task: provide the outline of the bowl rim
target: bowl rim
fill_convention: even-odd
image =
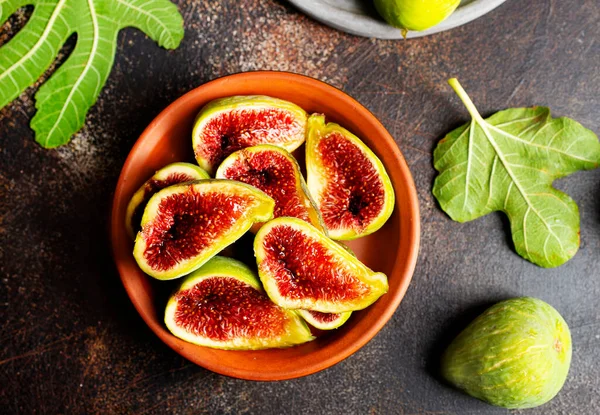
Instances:
[[[380,331],[393,315],[404,297],[413,276],[417,261],[420,245],[420,214],[417,192],[411,172],[398,146],[391,135],[374,114],[345,92],[327,83],[308,76],[290,72],[272,71],[254,71],[236,73],[214,79],[192,89],[175,100],[159,113],[142,132],[131,149],[120,172],[112,201],[110,220],[110,238],[113,259],[122,283],[131,302],[146,324],[159,339],[177,353],[193,363],[217,373],[231,377],[249,380],[268,381],[293,379],[309,375],[333,366],[350,356],[366,344]],[[134,294],[132,284],[125,275],[124,265],[121,263],[118,236],[124,224],[119,222],[119,200],[124,197],[125,174],[133,160],[135,154],[144,146],[147,139],[156,127],[166,120],[181,107],[207,89],[217,87],[224,83],[260,79],[276,79],[306,84],[325,91],[337,99],[344,100],[351,104],[356,111],[362,111],[373,128],[373,133],[368,135],[383,139],[392,152],[405,183],[410,214],[407,252],[399,250],[403,244],[398,244],[395,250],[396,258],[393,268],[398,266],[398,257],[402,258],[400,270],[396,272],[401,280],[398,288],[388,301],[388,305],[367,330],[363,331],[358,339],[351,343],[347,342],[333,354],[313,364],[282,372],[259,373],[241,370],[211,362],[201,361],[197,354],[190,354],[175,343],[180,340],[169,333],[166,336],[158,320],[145,310]]]

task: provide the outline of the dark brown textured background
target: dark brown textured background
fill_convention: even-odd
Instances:
[[[511,0],[485,17],[449,32],[411,41],[383,41],[353,37],[319,25],[280,0],[177,1],[186,21],[186,36],[179,50],[163,51],[141,33],[130,28],[119,35],[119,50],[112,73],[83,129],[70,144],[56,150],[44,150],[35,143],[27,122],[34,113],[32,88],[0,112],[0,313],[0,413],[63,413],[326,414],[505,414],[510,411],[491,407],[451,389],[436,379],[436,359],[445,343],[484,307],[498,300],[521,295],[538,296],[555,306],[570,324],[574,345],[573,364],[564,390],[550,403],[525,414],[599,414],[600,408],[600,170],[578,173],[556,183],[577,201],[581,215],[581,249],[565,266],[550,270],[538,268],[517,256],[511,245],[507,220],[497,213],[464,225],[452,222],[438,207],[430,191],[433,179],[432,150],[442,135],[467,120],[467,114],[445,81],[452,76],[458,77],[484,115],[512,106],[549,105],[557,116],[569,116],[600,133],[600,6],[597,0]],[[413,282],[394,317],[370,343],[350,358],[323,372],[297,380],[273,383],[246,382],[217,375],[191,364],[163,345],[146,327],[129,302],[113,266],[107,239],[107,221],[111,198],[121,166],[140,132],[167,104],[190,89],[224,74],[263,69],[293,71],[324,80],[352,95],[378,116],[395,138],[414,175],[421,203],[422,249]],[[24,20],[17,17],[0,30],[0,45]]]

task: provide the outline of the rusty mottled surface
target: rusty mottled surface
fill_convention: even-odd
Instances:
[[[544,270],[521,259],[511,248],[507,220],[497,213],[467,224],[453,223],[437,206],[430,191],[433,179],[432,151],[440,136],[467,120],[467,113],[444,81],[457,75],[484,115],[511,106],[548,105],[556,115],[571,116],[599,134],[600,128],[600,6],[597,0],[511,0],[485,17],[456,30],[408,42],[365,39],[344,34],[315,23],[280,0],[206,1],[178,1],[186,22],[186,36],[179,50],[166,52],[133,28],[121,32],[115,67],[83,130],[68,145],[56,150],[44,150],[35,143],[27,122],[34,112],[32,88],[0,112],[0,306],[3,323],[0,332],[0,412],[4,413],[277,414],[505,414],[510,411],[491,407],[444,386],[436,376],[436,357],[445,343],[483,307],[503,298],[521,295],[537,296],[554,305],[570,324],[575,348],[571,372],[563,390],[552,402],[527,414],[600,414],[600,170],[579,173],[558,182],[578,202],[581,214],[581,249],[574,259],[558,269]],[[120,283],[111,260],[107,238],[107,221],[111,197],[122,164],[140,132],[167,104],[191,88],[222,75],[261,68],[299,72],[329,82],[355,97],[378,116],[395,138],[408,161],[419,190],[422,222],[422,250],[412,285],[392,320],[366,347],[333,368],[302,379],[275,383],[255,383],[219,376],[187,362],[157,340],[135,312]],[[28,12],[0,30],[0,44],[25,20]]]

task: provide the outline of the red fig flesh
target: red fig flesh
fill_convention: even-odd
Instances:
[[[164,189],[155,194],[147,204],[142,221],[142,229],[137,236],[134,249],[134,256],[141,269],[149,275],[158,279],[172,279],[180,277],[198,268],[216,254],[239,238],[256,222],[264,222],[273,216],[274,201],[260,190],[242,183],[226,180],[204,180],[175,185]]]
[[[257,278],[249,268],[240,262],[233,259],[217,256],[185,278],[179,289],[171,298],[166,308],[165,323],[170,331],[176,336],[191,343],[215,348],[241,350],[287,347],[313,340],[309,329],[294,311],[283,309],[272,302],[263,291]]]
[[[357,137],[337,124],[331,123],[325,124],[325,117],[316,113],[309,118],[306,151],[307,175],[308,188],[322,214],[323,221],[332,239],[343,240],[355,239],[370,234],[381,228],[392,213],[394,204],[394,192],[388,175],[382,163],[372,151]]]
[[[318,329],[323,330],[331,330],[339,327],[347,321],[351,314],[351,312],[335,313],[324,313],[316,311],[306,310],[298,310],[298,314],[308,323],[312,326]]]
[[[274,217],[286,216],[299,218],[312,224],[319,229],[324,230],[320,214],[309,196],[308,191],[297,162],[292,155],[285,150],[271,145],[259,145],[234,152],[224,160],[217,170],[216,177],[240,181],[256,187],[264,192],[275,200]]]
[[[236,96],[214,100],[206,105],[197,116],[193,132],[193,148],[199,165],[210,173],[214,172],[218,166],[229,154],[240,149],[261,144],[272,144],[283,148],[291,152],[304,142],[307,114],[303,109],[287,101],[264,96]]]
[[[135,240],[135,236],[139,230],[143,212],[148,200],[157,192],[162,189],[172,185],[189,181],[196,180],[209,179],[208,173],[199,167],[190,163],[181,163],[172,163],[160,169],[147,181],[138,189],[128,204],[126,216],[126,224],[127,230],[131,238]]]
[[[270,221],[264,225],[256,235],[254,247],[260,278],[269,297],[277,304],[285,308],[311,310],[326,313],[337,313],[362,309],[370,305],[389,289],[385,274],[373,272],[337,243],[308,223],[295,218],[282,217]]]

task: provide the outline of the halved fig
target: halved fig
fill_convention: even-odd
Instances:
[[[142,216],[146,204],[151,197],[153,195],[160,190],[175,184],[181,183],[194,180],[208,179],[210,177],[206,171],[195,165],[188,163],[179,162],[170,164],[155,172],[155,174],[140,187],[133,196],[128,205],[126,213],[126,225],[127,231],[131,238],[135,240],[135,236],[139,230]]]
[[[321,212],[324,223],[332,239],[341,240],[351,240],[370,234],[381,228],[390,216],[394,206],[394,191],[389,177],[383,165],[376,155],[357,137],[337,124],[325,122],[325,117],[320,114],[314,114],[309,117],[306,150],[307,179],[309,191]]]
[[[350,316],[352,312],[336,313],[325,313],[309,310],[297,310],[298,312],[305,321],[315,328],[322,330],[329,330],[337,328],[344,324]],[[357,258],[351,248],[340,242],[336,241],[339,246],[341,247],[354,257]]]
[[[281,217],[268,222],[260,229],[255,238],[254,249],[260,278],[269,297],[277,304],[285,308],[311,310],[326,313],[338,313],[363,309],[373,303],[388,290],[387,278],[383,273],[373,272],[347,251],[313,226],[297,218]]]
[[[274,200],[254,187],[236,181],[210,179],[173,185],[158,192],[150,199],[145,209],[141,224],[142,228],[135,241],[134,256],[141,269],[152,277],[163,280],[175,279],[191,272],[198,268],[224,248],[237,240],[256,222],[263,222],[273,217]]]
[[[216,256],[184,279],[179,289],[171,297],[165,310],[165,324],[174,335],[190,343],[214,348],[236,350],[250,350],[270,348],[282,348],[304,343],[313,339],[310,330],[296,312],[283,309],[272,302],[264,292],[256,276],[246,265],[234,259]]]
[[[272,144],[283,148],[291,152],[302,144],[305,139],[307,114],[303,109],[290,102],[266,96],[235,96],[211,101],[202,108],[196,119],[193,131],[193,148],[199,165],[212,174],[216,168],[229,154],[240,149],[260,144]]]
[[[256,187],[264,192],[275,200],[274,217],[286,216],[299,218],[312,224],[324,232],[321,216],[310,197],[303,177],[296,159],[284,149],[271,145],[259,145],[240,150],[233,153],[224,160],[216,172],[216,178],[221,178],[240,181]]]
[[[324,313],[316,311],[308,310],[297,310],[301,317],[308,323],[312,326],[318,329],[323,330],[330,330],[338,328],[346,322],[352,313],[353,312],[333,313]]]

